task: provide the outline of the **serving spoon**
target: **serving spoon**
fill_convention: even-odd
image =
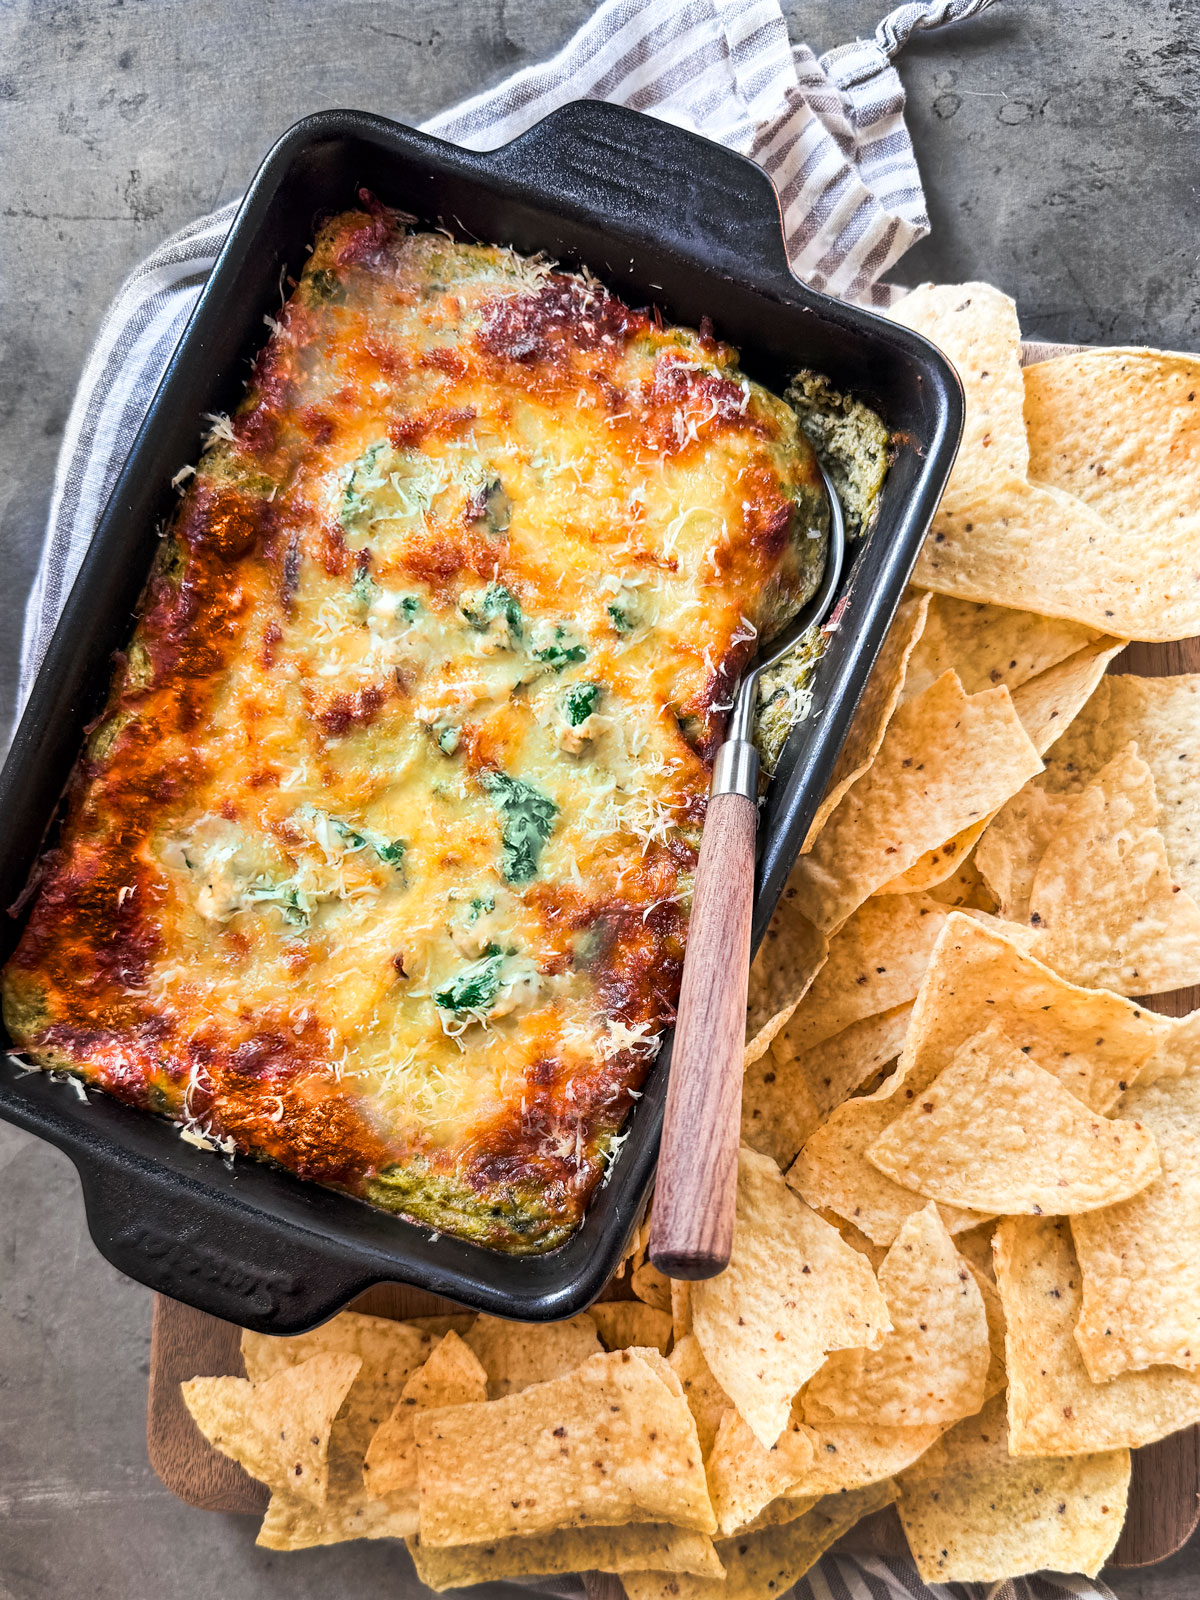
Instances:
[[[700,849],[671,1060],[649,1240],[649,1259],[666,1276],[682,1279],[710,1278],[728,1266],[733,1239],[758,808],[759,757],[752,738],[760,675],[790,653],[808,630],[825,618],[837,593],[845,558],[845,527],[841,504],[828,472],[821,467],[831,515],[827,560],[818,590],[779,635],[769,642],[739,683],[723,742],[716,754]]]

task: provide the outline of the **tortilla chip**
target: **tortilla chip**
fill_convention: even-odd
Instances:
[[[999,1292],[992,1278],[973,1264],[968,1263],[982,1298],[985,1310],[989,1348],[989,1362],[984,1385],[985,1401],[1004,1390],[1007,1385],[1007,1372],[1005,1364],[1005,1348],[1006,1322]]]
[[[824,824],[848,789],[869,768],[879,749],[889,721],[905,688],[907,664],[924,628],[930,597],[925,593],[907,596],[898,608],[862,694],[830,780],[802,846],[802,854],[810,851]]]
[[[1092,694],[1110,662],[1128,642],[1102,635],[1049,669],[1011,689],[1013,708],[1040,757],[1062,734]],[[923,892],[932,897],[941,885],[953,878],[978,844],[994,815],[994,811],[928,852],[904,872],[874,891],[877,896],[908,895]],[[981,901],[980,909],[990,910],[995,908]]]
[[[717,1527],[707,1490],[695,1424],[681,1389],[677,1394],[649,1361],[633,1351],[594,1355],[572,1372],[494,1401],[418,1412],[415,1423],[420,1470],[420,1536],[423,1546],[435,1548],[544,1533],[560,1528],[663,1521],[710,1535]]]
[[[954,672],[947,672],[918,698],[896,709],[874,763],[846,794],[823,829],[812,852],[798,861],[789,884],[798,890],[800,907],[817,928],[829,934],[868,896],[965,828],[989,816],[1041,768],[1040,760],[1020,722],[1006,687],[967,697]]]
[[[831,1495],[849,1492],[888,1480],[921,1458],[945,1430],[945,1423],[915,1427],[892,1427],[834,1419],[820,1421],[808,1417],[805,1409],[806,1420],[817,1436],[813,1464],[807,1473],[793,1484],[789,1492],[791,1496]]]
[[[328,1449],[333,1422],[362,1364],[359,1358],[350,1354],[324,1353],[280,1371],[256,1384],[237,1377],[200,1377],[180,1384],[184,1402],[199,1429],[217,1450],[239,1463],[251,1476],[275,1489],[286,1487],[293,1496],[318,1506],[325,1501],[328,1484]]]
[[[671,1281],[647,1260],[632,1273],[631,1286],[634,1293],[641,1302],[656,1309],[671,1314]]]
[[[1027,785],[999,811],[981,839],[974,858],[998,903],[998,913],[1004,920],[1027,923],[1034,875],[1048,845],[1070,808],[1070,797],[1045,791],[1036,785]]]
[[[882,1013],[914,998],[946,918],[946,910],[923,895],[866,902],[853,913],[830,941],[828,958],[812,986],[773,1045],[773,1054],[795,1056],[811,1049],[864,1018]]]
[[[436,1340],[441,1339],[447,1332],[454,1331],[461,1338],[477,1319],[477,1313],[448,1313],[444,1314],[408,1318],[404,1319],[407,1325],[418,1330]]]
[[[1048,839],[1030,885],[1027,948],[1073,982],[1129,995],[1168,991],[1200,982],[1200,905],[1172,882],[1165,843],[1157,827],[1158,806],[1151,771],[1132,744],[1104,766],[1090,785],[1077,796],[1049,798],[1061,808],[1058,826]]]
[[[411,1509],[412,1533],[417,1529],[417,1457],[414,1439],[414,1419],[418,1410],[487,1400],[488,1376],[475,1355],[457,1334],[450,1330],[425,1363],[410,1377],[392,1414],[375,1433],[365,1454],[362,1478],[368,1495],[376,1499],[392,1498],[392,1509],[401,1510],[399,1498],[404,1496]]]
[[[521,1323],[480,1315],[465,1335],[465,1340],[487,1373],[489,1398],[496,1399],[518,1392],[531,1385],[567,1374],[602,1349],[595,1322],[587,1312],[565,1322],[533,1324]]]
[[[410,1511],[394,1512],[388,1501],[372,1500],[366,1494],[361,1482],[361,1461],[345,1456],[336,1472],[332,1470],[326,1504],[319,1507],[282,1491],[273,1492],[256,1539],[258,1546],[281,1551],[292,1551],[363,1539],[401,1539],[411,1524]]]
[[[331,1449],[362,1457],[373,1434],[392,1411],[410,1375],[427,1359],[435,1340],[431,1334],[408,1323],[354,1312],[343,1312],[309,1333],[291,1337],[277,1337],[242,1331],[241,1350],[248,1377],[255,1382],[322,1352],[358,1355],[362,1364],[335,1427]]]
[[[688,1333],[677,1340],[669,1358],[669,1364],[679,1380],[696,1424],[702,1454],[706,1459],[711,1453],[722,1417],[732,1403],[711,1373],[695,1334]]]
[[[947,595],[932,595],[924,631],[910,658],[904,682],[904,699],[912,699],[929,687],[945,670],[954,668],[968,695],[1005,684],[1014,694],[1017,688],[1075,654],[1098,637],[1096,631],[1070,621],[988,603],[956,599]]]
[[[952,912],[945,925],[916,1001],[898,1070],[874,1094],[846,1101],[806,1143],[786,1179],[813,1207],[831,1210],[855,1224],[876,1244],[891,1244],[907,1216],[924,1207],[924,1198],[892,1181],[866,1158],[866,1150],[950,1063],[959,1047],[977,1031],[982,1016],[998,1021],[1013,1042],[1093,1110],[1106,1111],[1170,1032],[1170,1022],[1113,995],[1076,988],[1021,951],[994,926],[960,912]],[[946,1207],[942,1214],[952,1234],[979,1224],[978,1214]]]
[[[1145,1085],[1139,1081],[1118,1101],[1117,1113],[1137,1120],[1156,1136],[1163,1173],[1132,1199],[1076,1219],[1071,1228],[1082,1274],[1082,1307],[1074,1335],[1091,1379],[1099,1384],[1121,1373],[1167,1364],[1192,1371],[1200,1365],[1200,1051],[1196,1050],[1191,1071],[1184,1077],[1164,1077]]]
[[[621,1582],[630,1600],[774,1600],[792,1587],[838,1539],[862,1519],[892,1502],[897,1492],[890,1483],[825,1500],[800,1517],[785,1524],[715,1542],[717,1554],[727,1572],[724,1581],[682,1576],[664,1578],[661,1574],[622,1574]]]
[[[1092,1383],[1073,1335],[1082,1303],[1081,1273],[1072,1242],[1069,1221],[1059,1218],[1013,1218],[1000,1223],[996,1241],[996,1275],[1007,1321],[1008,1412],[1010,1447],[1018,1455],[1078,1455],[1123,1448],[1136,1448],[1200,1421],[1200,1374],[1164,1364],[1121,1374],[1102,1384]]]
[[[1110,662],[1125,648],[1128,640],[1102,635],[1065,660],[1012,691],[1014,708],[1039,755],[1044,755],[1063,734],[1091,697],[1104,675]]]
[[[820,970],[827,955],[826,941],[804,914],[795,889],[789,884],[784,891],[766,934],[751,966],[748,990],[747,1037],[747,1055],[751,1059],[762,1052],[786,1022]]]
[[[959,864],[951,875],[928,890],[929,898],[950,908],[978,909],[993,914],[998,908],[996,898],[984,879],[977,864],[977,851]],[[1021,796],[1019,795],[1007,804],[1012,804]]]
[[[1036,784],[1050,793],[1073,793],[1085,788],[1118,753],[1133,742],[1152,772],[1159,810],[1156,823],[1164,839],[1173,881],[1200,903],[1200,681],[1200,673],[1163,678],[1106,675],[1083,710],[1048,753],[1046,771]]]
[[[991,1582],[1048,1569],[1096,1576],[1115,1545],[1123,1524],[1130,1477],[1130,1458],[1127,1450],[1057,1458],[1022,1458],[1009,1455],[1003,1397],[997,1396],[978,1414],[955,1426],[901,1481],[900,1516],[919,1573],[926,1582]]]
[[[876,1016],[867,1016],[839,1034],[798,1055],[790,1056],[785,1038],[777,1039],[769,1053],[743,1071],[741,1135],[744,1143],[775,1160],[781,1168],[789,1165],[808,1138],[825,1122],[833,1111],[901,1053],[912,1008],[908,1003]]]
[[[420,1581],[435,1592],[514,1577],[595,1571],[613,1573],[640,1571],[676,1573],[719,1579],[724,1573],[711,1540],[704,1535],[659,1524],[635,1524],[621,1527],[561,1529],[549,1534],[500,1540],[489,1543],[436,1549],[423,1546],[418,1538],[407,1541]]]
[[[680,1340],[692,1331],[691,1283],[684,1280],[670,1280],[672,1331],[674,1340]]]
[[[778,1497],[770,1503],[750,1522],[740,1532],[751,1533],[793,1522],[817,1505],[822,1496],[818,1495],[795,1497],[790,1494]]]
[[[947,354],[959,373],[967,399],[963,436],[942,504],[971,503],[1000,476],[1027,477],[1030,456],[1023,411],[1025,394],[1020,364],[1021,336],[1014,302],[988,283],[970,282],[962,284],[924,285],[902,298],[888,313],[892,319],[932,340]]]
[[[880,1268],[887,1254],[887,1248],[874,1243],[854,1225],[834,1212],[817,1212],[826,1221],[836,1228],[844,1241],[868,1259],[877,1276]]]
[[[773,1161],[743,1147],[740,1153],[736,1223],[730,1265],[720,1276],[691,1284],[693,1328],[712,1373],[765,1448],[773,1446],[787,1424],[793,1396],[821,1365],[828,1351],[862,1345],[876,1348],[891,1325],[871,1265],[789,1190]]]
[[[1196,1068],[1197,1061],[1200,1057],[1200,1009],[1176,1019],[1172,1019],[1170,1030],[1160,1042],[1158,1051],[1140,1070],[1137,1081],[1140,1088],[1167,1078],[1190,1075]]]
[[[996,1224],[994,1219],[990,1218],[970,1229],[959,1232],[955,1237],[955,1244],[958,1252],[994,1284],[994,1269],[992,1259],[992,1241]]]
[[[1138,1122],[1112,1120],[1092,1111],[1013,1044],[997,1021],[961,1045],[950,1064],[867,1150],[867,1159],[896,1182],[934,1200],[989,1214],[1071,1215],[1114,1204],[1144,1189],[1160,1171],[1155,1137]]]
[[[913,573],[916,584],[964,599],[998,602],[1078,622],[1088,628],[1132,639],[1161,640],[1183,637],[1197,630],[1200,620],[1151,560],[1147,565],[1141,544],[1073,495],[1012,476],[989,485],[974,501],[941,505]],[[1180,621],[1191,619],[1180,634]]]
[[[804,1397],[804,1416],[819,1428],[824,1420],[837,1419],[895,1427],[945,1426],[980,1409],[990,1360],[987,1319],[982,1296],[966,1262],[960,1257],[933,1204],[908,1218],[878,1271],[878,1280],[894,1327],[876,1351],[851,1350],[832,1354],[810,1383]]]
[[[1137,561],[1135,571],[1144,594],[1147,620],[1155,624],[1154,639],[1183,638],[1200,632],[1200,380],[1200,357],[1143,349],[1087,351],[1032,365],[1024,372],[1025,408],[1030,454],[1029,477],[1078,497],[1109,523]]]
[[[813,1437],[800,1419],[792,1417],[773,1448],[766,1449],[734,1408],[724,1411],[713,1446],[705,1462],[708,1483],[721,1534],[727,1536],[744,1528],[811,1466],[813,1459]]]
[[[671,1319],[667,1312],[638,1301],[606,1301],[593,1304],[587,1312],[595,1324],[604,1347],[610,1351],[637,1346],[656,1347],[665,1357],[670,1347],[672,1332]]]

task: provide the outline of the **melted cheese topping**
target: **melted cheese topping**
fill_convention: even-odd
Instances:
[[[824,550],[823,500],[813,459],[784,403],[742,378],[727,347],[631,311],[595,283],[504,252],[407,231],[375,204],[328,225],[256,364],[248,397],[234,419],[216,418],[154,577],[107,713],[75,775],[69,819],[4,986],[9,1027],[31,1056],[180,1121],[186,1137],[269,1159],[437,1226],[510,1250],[547,1249],[575,1227],[674,1010],[709,766],[732,685],[758,637],[812,592]]]

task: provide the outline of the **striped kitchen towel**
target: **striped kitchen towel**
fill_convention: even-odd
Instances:
[[[891,61],[912,33],[964,19],[985,9],[993,0],[940,0],[902,5],[881,23],[873,39],[843,45],[818,58],[806,44],[793,45],[777,0],[607,0],[558,54],[431,120],[426,130],[478,150],[501,145],[571,99],[592,98],[620,102],[726,144],[762,164],[780,191],[790,264],[812,286],[848,299],[885,306],[893,294],[879,279],[929,227],[921,181],[904,120],[904,92]],[[95,525],[238,207],[233,202],[167,239],[126,281],[105,318],[81,378],[61,447],[43,552],[26,613],[18,694],[23,705]]]

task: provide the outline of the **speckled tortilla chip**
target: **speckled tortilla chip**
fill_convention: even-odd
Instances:
[[[1164,1364],[1119,1375],[1102,1384],[1092,1383],[1074,1335],[1081,1307],[1081,1275],[1067,1218],[1012,1218],[1001,1223],[997,1231],[995,1260],[998,1285],[1007,1321],[1008,1416],[1010,1448],[1019,1455],[1076,1455],[1144,1445],[1200,1421],[1200,1374]]]
[[[669,1315],[671,1310],[671,1281],[647,1260],[642,1263],[632,1274],[631,1285],[634,1293],[640,1301]]]
[[[1035,750],[1041,755],[1055,742],[1086,703],[1113,657],[1123,648],[1126,641],[1102,636],[1050,668],[1011,689],[1013,707]],[[995,816],[994,812],[965,827],[950,839],[925,853],[904,872],[873,891],[877,896],[910,895],[923,892],[931,896],[961,869]]]
[[[410,1534],[417,1532],[417,1456],[414,1435],[414,1421],[418,1410],[487,1400],[488,1375],[472,1351],[455,1332],[449,1331],[423,1364],[409,1379],[391,1416],[379,1428],[369,1444],[363,1464],[363,1483],[371,1499],[389,1499],[392,1510],[399,1512],[407,1504],[411,1514]]]
[[[1095,630],[1136,640],[1178,638],[1178,622],[1156,605],[1158,591],[1140,562],[1138,544],[1073,495],[1010,476],[980,490],[975,501],[941,505],[913,573],[916,583],[962,599],[996,602],[1071,620]]]
[[[392,1411],[410,1374],[428,1358],[435,1337],[428,1331],[405,1322],[353,1312],[343,1312],[311,1332],[293,1337],[276,1337],[242,1331],[241,1350],[249,1379],[258,1381],[320,1353],[341,1353],[359,1356],[362,1365],[335,1426],[332,1449],[361,1457],[374,1433]]]
[[[325,1505],[317,1507],[283,1491],[273,1492],[256,1540],[258,1546],[281,1551],[292,1551],[363,1539],[395,1539],[404,1537],[412,1522],[410,1510],[394,1511],[388,1500],[371,1500],[362,1484],[361,1457],[346,1455],[331,1458],[330,1484]]]
[[[678,1341],[692,1331],[691,1283],[683,1280],[670,1280],[671,1313],[673,1338]]]
[[[1025,411],[1030,452],[1029,477],[1075,495],[1110,523],[1137,561],[1136,571],[1146,598],[1146,619],[1155,624],[1154,638],[1183,638],[1200,631],[1200,357],[1143,349],[1110,349],[1076,353],[1031,366],[1024,371]]]
[[[822,1363],[828,1351],[861,1345],[875,1348],[891,1325],[870,1264],[789,1190],[773,1161],[743,1147],[739,1161],[737,1213],[731,1263],[720,1276],[691,1284],[693,1328],[713,1375],[764,1446],[771,1448],[787,1424],[793,1396]]]
[[[823,966],[827,953],[826,941],[801,910],[795,890],[787,886],[751,967],[748,992],[747,1033],[747,1059],[756,1059],[785,1024]]]
[[[1046,848],[1070,806],[1070,797],[1051,793],[1033,784],[1025,787],[998,812],[981,839],[974,857],[986,882],[998,901],[998,912],[1003,919],[1014,922],[1027,922],[1034,875]]]
[[[803,1145],[835,1109],[898,1056],[904,1044],[912,1003],[864,1019],[797,1056],[791,1056],[780,1038],[764,1057],[744,1069],[741,1132],[743,1142],[773,1159],[783,1169],[789,1165]]]
[[[1103,678],[1109,664],[1125,646],[1126,640],[1102,634],[1062,661],[1012,691],[1014,707],[1035,748],[1044,756],[1080,713]]]
[[[1173,880],[1200,902],[1200,673],[1161,678],[1114,675],[1105,676],[1083,710],[1048,753],[1045,774],[1037,780],[1037,786],[1053,793],[1071,793],[1083,789],[1113,757],[1133,741],[1152,772],[1159,807],[1158,826],[1164,838]]]
[[[707,1458],[712,1449],[722,1416],[731,1405],[731,1401],[712,1374],[695,1334],[687,1333],[676,1341],[669,1358],[669,1364],[679,1380],[696,1424],[702,1454]]]
[[[243,1466],[249,1474],[274,1489],[286,1488],[294,1497],[318,1506],[325,1502],[328,1485],[328,1449],[334,1420],[362,1364],[359,1358],[350,1354],[325,1353],[280,1370],[256,1384],[236,1377],[200,1377],[181,1384],[182,1397],[196,1425],[214,1447]]]
[[[948,912],[923,895],[866,902],[856,910],[830,941],[828,958],[813,984],[773,1044],[773,1052],[796,1055],[809,1050],[866,1017],[884,1012],[914,999]]]
[[[609,1351],[638,1346],[653,1346],[666,1355],[671,1343],[672,1327],[670,1313],[637,1301],[608,1301],[595,1304],[587,1312],[596,1326],[602,1343]]]
[[[1172,881],[1165,843],[1157,827],[1158,805],[1151,771],[1132,744],[1105,765],[1090,785],[1078,795],[1046,797],[1042,805],[1058,814],[1058,826],[1046,839],[1030,883],[1025,940],[1028,949],[1073,982],[1129,995],[1170,991],[1200,982],[1200,905]]]
[[[993,1278],[972,1263],[968,1263],[984,1303],[989,1343],[989,1362],[984,1385],[985,1400],[1003,1391],[1008,1383],[1005,1363],[1005,1344],[1006,1326],[1001,1299]]]
[[[838,1419],[896,1427],[944,1426],[980,1409],[990,1360],[987,1319],[982,1296],[966,1262],[960,1257],[933,1204],[907,1219],[877,1273],[893,1326],[876,1351],[850,1350],[832,1354],[807,1387],[804,1400],[804,1416],[819,1428],[823,1420]]]
[[[924,593],[911,595],[901,603],[873,667],[825,793],[817,809],[802,848],[804,854],[810,850],[830,814],[853,783],[868,769],[880,747],[888,724],[905,688],[907,663],[923,631],[930,597]]]
[[[930,339],[948,355],[961,377],[966,397],[965,429],[943,502],[949,505],[971,502],[999,476],[1027,477],[1029,454],[1023,411],[1024,389],[1020,364],[1021,336],[1014,302],[988,283],[970,282],[962,284],[924,285],[908,294],[888,311],[892,319]]]
[[[874,1423],[857,1423],[836,1419],[818,1420],[805,1418],[816,1435],[813,1466],[790,1489],[791,1496],[834,1495],[849,1492],[888,1480],[921,1458],[943,1432],[945,1424],[916,1427],[889,1427]]]
[[[595,1323],[587,1312],[565,1322],[538,1324],[527,1324],[480,1315],[465,1334],[465,1340],[487,1373],[489,1398],[496,1399],[515,1393],[531,1385],[569,1373],[602,1348]]]
[[[968,697],[953,672],[947,672],[920,696],[895,711],[873,765],[846,794],[824,827],[812,852],[798,861],[788,886],[797,888],[799,907],[818,929],[831,933],[868,896],[914,864],[923,854],[991,814],[1041,768],[1040,760],[1022,726],[1005,687]]]
[[[924,1206],[924,1198],[890,1180],[866,1158],[866,1150],[949,1063],[959,1047],[978,1030],[981,1016],[998,1020],[1013,1042],[1093,1110],[1107,1110],[1170,1031],[1170,1023],[1117,996],[1076,988],[1023,952],[995,925],[986,925],[977,917],[954,911],[947,920],[918,995],[898,1071],[873,1094],[848,1101],[811,1137],[788,1173],[787,1181],[814,1207],[832,1210],[857,1226],[876,1243],[890,1244],[907,1216]],[[946,1206],[942,1215],[953,1233],[978,1224],[978,1215]]]
[[[976,852],[960,863],[953,873],[928,891],[930,898],[950,909],[956,908],[977,909],[993,914],[997,909],[997,900],[978,869]]]
[[[621,1581],[629,1600],[776,1600],[793,1586],[839,1538],[865,1517],[894,1501],[897,1492],[891,1483],[825,1499],[801,1516],[782,1525],[716,1542],[716,1552],[727,1573],[724,1581],[656,1574],[622,1574]]]
[[[724,1411],[713,1445],[705,1464],[709,1487],[721,1534],[726,1537],[744,1528],[810,1468],[813,1458],[813,1436],[800,1419],[793,1416],[773,1447],[766,1449],[734,1408]]]
[[[436,1592],[513,1577],[579,1573],[589,1571],[616,1573],[638,1571],[688,1574],[720,1580],[723,1571],[711,1540],[705,1535],[660,1524],[635,1524],[622,1527],[560,1529],[550,1534],[494,1541],[488,1544],[430,1549],[414,1538],[408,1541],[419,1581]]]
[[[1130,1475],[1130,1456],[1127,1450],[1054,1458],[1019,1458],[1009,1454],[1003,1397],[997,1396],[978,1414],[952,1428],[901,1480],[900,1516],[919,1573],[928,1583],[991,1582],[1046,1570],[1096,1575],[1113,1549],[1123,1526]]]
[[[1114,1204],[1144,1189],[1160,1171],[1154,1135],[1135,1121],[1111,1120],[1092,1110],[1014,1044],[997,1021],[990,1026],[961,1045],[950,1063],[867,1150],[868,1160],[896,1182],[936,1201],[990,1214],[1070,1215]]]
[[[670,1386],[671,1369],[663,1362],[663,1375],[636,1351],[596,1354],[569,1374],[487,1403],[418,1412],[415,1424],[420,1480],[420,1536],[423,1546],[435,1548],[545,1533],[556,1529],[641,1522],[667,1522],[709,1535],[716,1530],[695,1425],[680,1385]]]
[[[1197,1014],[1184,1025],[1191,1042],[1192,1066],[1185,1076],[1164,1076],[1149,1084],[1137,1083],[1118,1101],[1117,1114],[1138,1121],[1155,1135],[1162,1162],[1162,1173],[1133,1199],[1073,1220],[1072,1231],[1082,1273],[1083,1299],[1075,1337],[1090,1377],[1099,1384],[1123,1372],[1167,1364],[1190,1370],[1200,1367],[1200,1107],[1200,1029]]]
[[[1097,638],[1097,631],[1074,622],[999,605],[957,599],[947,595],[932,595],[925,627],[910,657],[904,683],[904,699],[914,699],[948,669],[955,670],[968,695],[1004,684],[1012,691],[1078,652]]]

